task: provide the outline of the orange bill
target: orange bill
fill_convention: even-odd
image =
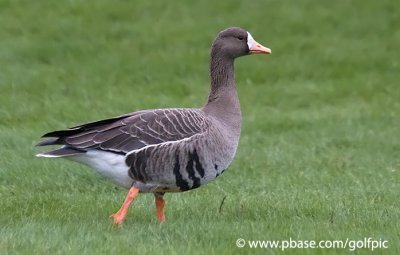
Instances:
[[[272,53],[271,49],[266,47],[255,41],[252,44],[252,45],[249,50],[250,52],[250,54],[270,54]]]

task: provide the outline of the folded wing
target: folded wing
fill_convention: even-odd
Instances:
[[[57,145],[64,145],[63,149],[68,147],[68,154],[72,154],[71,149],[75,151],[75,153],[84,152],[89,149],[95,149],[125,154],[133,150],[136,150],[146,146],[184,139],[203,132],[208,126],[207,120],[201,111],[197,109],[159,109],[155,110],[140,111],[125,115],[113,118],[85,124],[65,130],[56,131],[48,133],[41,137],[45,139],[36,146]],[[59,149],[56,154],[62,154]],[[47,153],[51,155],[52,151]]]

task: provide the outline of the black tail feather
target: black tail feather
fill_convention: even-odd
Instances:
[[[127,115],[117,117],[88,123],[73,127],[69,129],[64,130],[60,130],[54,131],[44,134],[41,138],[45,138],[43,141],[39,142],[36,146],[58,145],[62,145],[65,144],[65,139],[68,137],[73,136],[100,126],[110,124],[116,121],[127,117]]]
[[[35,145],[36,146],[42,146],[53,145],[57,145],[62,144],[58,141],[61,140],[57,137],[48,137],[50,138],[46,138]]]

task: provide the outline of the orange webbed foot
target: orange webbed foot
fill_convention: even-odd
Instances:
[[[123,220],[124,222],[124,216],[123,218],[120,214],[119,216],[117,213],[115,214],[110,215],[110,218],[113,218],[113,224],[118,226],[122,226]]]
[[[117,225],[121,226],[128,212],[128,210],[130,206],[139,193],[139,189],[135,188],[136,187],[131,187],[125,200],[121,207],[118,211],[117,213],[111,215],[110,218],[113,218],[113,222],[116,226]]]

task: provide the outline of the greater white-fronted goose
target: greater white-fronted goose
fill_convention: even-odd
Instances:
[[[40,157],[65,158],[85,164],[107,177],[119,185],[129,189],[128,195],[118,212],[112,215],[115,224],[120,224],[124,221],[130,205],[138,194],[150,192],[154,194],[158,220],[164,222],[164,204],[163,195],[167,192],[180,192],[198,188],[219,176],[231,163],[235,155],[239,140],[242,120],[241,111],[234,78],[234,61],[236,57],[257,53],[270,54],[271,50],[261,45],[255,41],[249,32],[240,28],[233,27],[222,31],[218,34],[212,45],[210,70],[211,82],[211,88],[207,103],[201,108],[183,109],[179,108],[148,110],[138,111],[117,117],[84,124],[69,129],[51,132],[42,136],[43,140],[36,146],[57,145],[62,146],[58,149],[36,155]]]

